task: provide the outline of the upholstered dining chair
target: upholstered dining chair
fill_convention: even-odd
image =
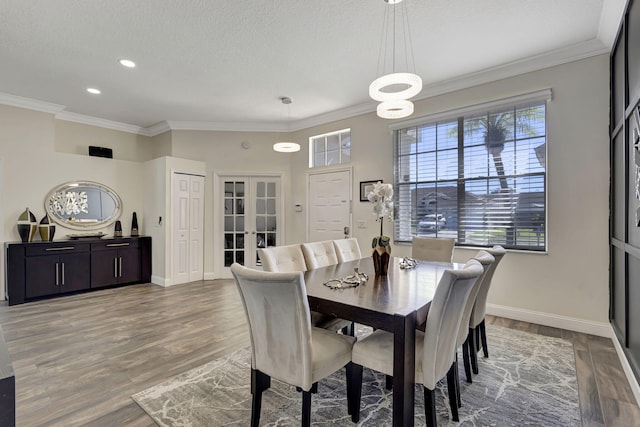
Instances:
[[[471,315],[470,320],[469,340],[471,356],[471,362],[473,373],[478,374],[477,352],[479,351],[481,341],[485,359],[489,356],[486,334],[485,319],[488,294],[494,274],[498,265],[506,253],[506,251],[501,245],[496,245],[491,248],[484,249],[493,256],[495,260],[489,267],[482,280]]]
[[[276,246],[265,248],[259,248],[258,253],[263,267],[263,271],[274,272],[296,272],[300,271],[304,272],[308,269],[303,252],[301,244],[293,244],[291,245]],[[354,328],[352,322],[332,316],[314,311],[310,312],[312,326],[330,330],[335,332],[340,330],[346,335],[354,335]]]
[[[428,314],[425,332],[416,331],[416,363],[415,382],[423,385],[425,413],[428,426],[436,426],[435,398],[434,393],[437,382],[447,375],[448,390],[452,419],[458,422],[457,384],[454,365],[456,352],[456,341],[464,308],[475,283],[483,272],[482,264],[472,258],[466,264],[464,268],[459,270],[445,270],[436,289]],[[393,352],[394,338],[393,334],[382,330],[376,330],[370,335],[360,339],[354,344],[352,356],[354,405],[351,411],[352,421],[359,422],[362,375],[362,366],[393,376]]]
[[[301,247],[308,270],[338,264],[338,259],[334,245],[331,240],[303,243],[302,242]],[[325,315],[318,314],[312,315],[312,320],[316,326],[333,330],[342,330],[344,334],[355,336],[355,326],[353,322]]]
[[[308,270],[337,264],[338,260],[333,242],[330,239],[325,241],[302,243],[301,247]]]
[[[352,375],[351,353],[355,338],[331,332],[311,326],[303,272],[281,273],[265,272],[248,268],[235,263],[231,267],[244,307],[249,327],[251,346],[251,383],[252,403],[251,426],[259,426],[262,393],[270,387],[271,377],[301,389],[303,397],[302,408],[302,426],[309,426],[311,414],[311,393],[317,392],[317,382],[346,366],[347,372],[347,401],[352,402],[353,389],[351,383]],[[348,402],[348,412],[353,406]]]
[[[477,280],[473,287],[464,309],[457,338],[456,349],[462,348],[463,363],[467,382],[472,384],[472,379],[470,362],[471,360],[469,340],[469,324],[472,311],[483,279],[495,259],[489,252],[481,250],[472,258],[480,262],[483,268],[483,272]],[[460,396],[458,396],[458,403],[461,404]]]
[[[302,249],[299,244],[291,244],[293,245],[274,246],[266,248],[258,248],[258,254],[264,271],[275,272],[283,272],[306,271],[307,267]]]
[[[339,239],[333,240],[333,243],[339,263],[355,260],[362,259],[362,254],[358,242],[356,238],[349,238],[345,239]]]
[[[413,237],[412,242],[412,258],[423,260],[445,262],[452,262],[455,239],[443,238],[417,237]]]

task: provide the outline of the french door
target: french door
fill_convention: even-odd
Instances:
[[[257,249],[282,244],[282,223],[281,178],[277,176],[221,176],[219,182],[220,190],[218,194],[222,195],[221,211],[222,223],[222,239],[218,239],[221,243],[218,251],[223,268],[222,275],[226,277],[231,277],[229,267],[235,262],[249,267],[260,268],[261,263],[257,253]]]

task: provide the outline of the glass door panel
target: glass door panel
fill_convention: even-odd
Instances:
[[[254,176],[234,177],[226,176],[221,180],[224,208],[222,226],[223,237],[222,244],[224,275],[230,274],[228,269],[234,262],[251,267],[258,267],[262,265],[257,252],[258,249],[281,244],[281,234],[280,177],[262,177]]]
[[[245,236],[247,232],[245,228],[245,190],[246,184],[244,180],[226,180],[224,183],[224,266],[228,267],[235,262],[245,265]]]

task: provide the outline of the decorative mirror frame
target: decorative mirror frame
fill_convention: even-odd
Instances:
[[[62,184],[51,190],[45,199],[44,206],[50,220],[64,227],[76,230],[92,230],[108,226],[116,221],[122,215],[122,202],[118,194],[113,190],[107,186],[96,182],[88,181],[74,181]],[[56,209],[55,205],[59,206],[60,196],[66,196],[67,192],[77,193],[78,188],[94,189],[106,194],[114,200],[115,208],[113,212],[108,213],[104,219],[87,219],[75,221],[73,219],[72,213],[65,212],[70,218],[63,217]],[[66,204],[72,203],[73,210],[77,213],[84,212],[87,207],[87,199],[86,195],[76,194],[71,202],[67,199]]]

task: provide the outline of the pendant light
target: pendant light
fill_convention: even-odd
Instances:
[[[294,142],[276,142],[273,146],[274,151],[290,153],[291,152],[296,152],[300,150],[300,145]],[[280,100],[282,104],[287,105],[287,122],[289,122],[290,117],[289,110],[289,106],[292,102],[291,98],[287,97],[281,97]]]
[[[393,119],[406,117],[412,114],[414,110],[413,104],[409,99],[417,95],[422,89],[422,79],[416,74],[409,71],[409,67],[415,68],[405,0],[383,0],[389,5],[385,10],[378,64],[378,74],[382,74],[369,85],[369,94],[372,99],[382,102],[377,109],[378,116],[382,118]],[[397,72],[396,67],[400,58],[396,58],[397,44],[403,41],[404,61],[405,72]],[[397,34],[397,21],[399,22]]]

